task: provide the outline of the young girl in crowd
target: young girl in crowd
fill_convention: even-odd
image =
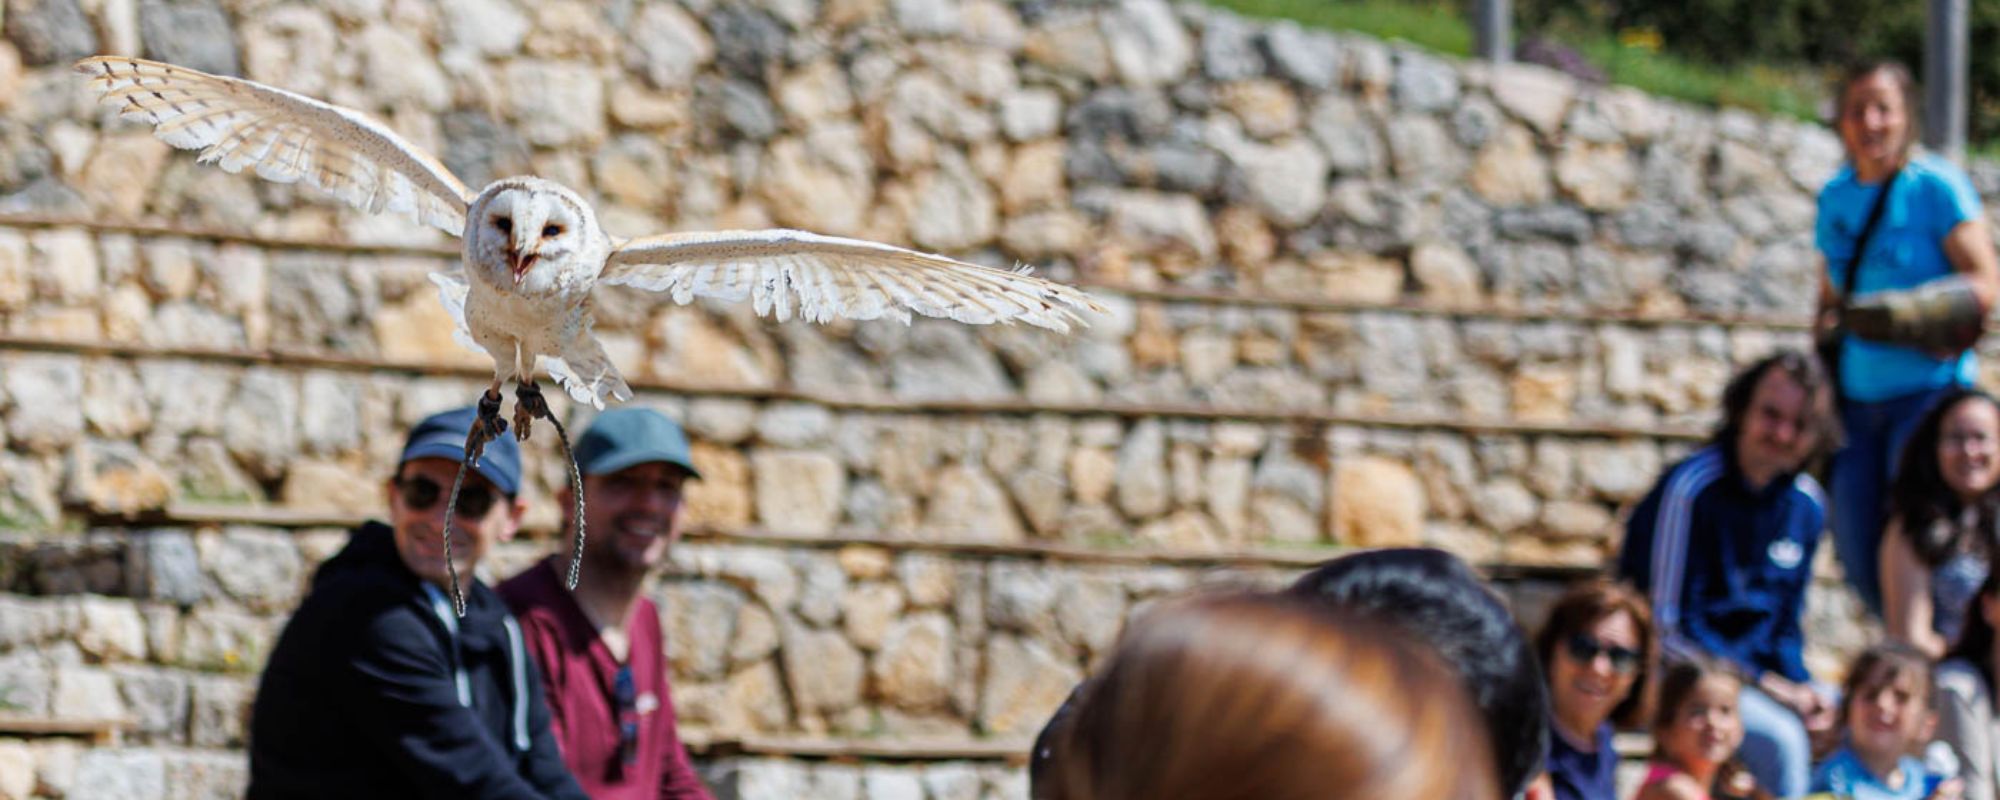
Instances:
[[[1959,782],[1928,775],[1923,762],[1911,754],[1921,751],[1933,725],[1932,706],[1933,681],[1930,660],[1921,652],[1907,644],[1890,642],[1865,650],[1852,665],[1842,693],[1841,719],[1846,742],[1817,769],[1812,790],[1851,800],[1942,800],[1960,798]]]
[[[1659,684],[1659,711],[1652,726],[1657,750],[1635,800],[1722,800],[1726,798],[1769,800],[1770,795],[1756,787],[1755,780],[1732,759],[1745,734],[1738,710],[1742,681],[1721,665],[1703,660],[1677,662],[1668,667]]]

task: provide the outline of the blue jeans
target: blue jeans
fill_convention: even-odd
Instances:
[[[1803,722],[1794,712],[1757,688],[1746,686],[1740,695],[1739,712],[1746,733],[1737,755],[1760,785],[1781,800],[1796,800],[1808,792],[1811,776],[1811,744]]]
[[[1848,583],[1877,617],[1882,613],[1878,558],[1879,541],[1885,522],[1885,498],[1904,444],[1919,420],[1947,387],[1875,402],[1848,401],[1842,415],[1847,442],[1832,460],[1831,517],[1836,552]]]

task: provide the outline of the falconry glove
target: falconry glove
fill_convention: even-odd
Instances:
[[[1971,281],[1963,276],[1955,275],[1907,289],[1875,292],[1855,299],[1842,311],[1842,321],[1848,331],[1864,339],[1876,342],[1905,345],[1932,352],[1958,353],[1974,345],[1983,332],[1985,317]]]

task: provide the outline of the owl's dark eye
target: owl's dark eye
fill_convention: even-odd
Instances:
[[[541,235],[545,238],[552,238],[560,235],[564,231],[560,225],[550,224],[544,227]]]
[[[511,220],[506,217],[495,217],[492,222],[496,229],[503,233],[509,233],[511,230]]]

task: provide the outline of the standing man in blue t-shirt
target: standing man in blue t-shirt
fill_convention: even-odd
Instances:
[[[1884,497],[1900,448],[1916,422],[1945,388],[1973,383],[1977,362],[1965,344],[1940,344],[1940,331],[1975,324],[1992,310],[2000,285],[2000,271],[1979,198],[1962,169],[1933,154],[1912,155],[1916,132],[1912,116],[1913,82],[1907,69],[1893,62],[1875,62],[1851,71],[1842,81],[1837,126],[1849,160],[1819,194],[1816,243],[1825,258],[1816,326],[1823,332],[1845,320],[1847,331],[1840,353],[1839,384],[1846,444],[1833,460],[1831,495],[1836,550],[1849,582],[1876,614],[1882,610],[1878,550],[1885,516]],[[1859,259],[1854,249],[1872,215],[1877,217]]]

